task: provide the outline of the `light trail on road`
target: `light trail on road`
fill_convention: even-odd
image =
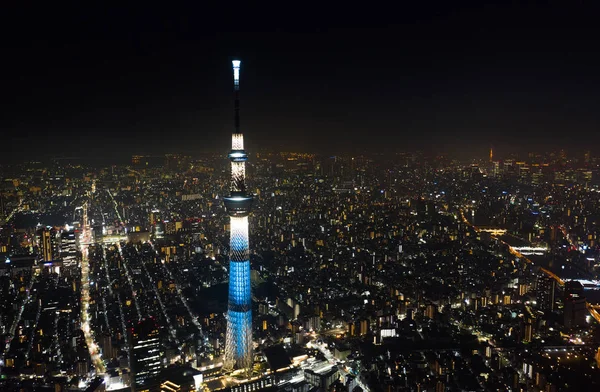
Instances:
[[[559,228],[567,241],[573,248],[579,250],[579,249],[574,242],[571,237],[567,230],[567,229],[564,225],[560,225]]]
[[[57,311],[56,311],[53,325],[54,327],[54,338],[52,348],[52,350],[56,352],[56,363],[60,365],[61,362],[63,361],[62,354],[60,347],[59,334],[58,329],[58,325],[60,318],[61,312]]]
[[[112,201],[114,206],[115,212],[120,222],[124,222],[118,210],[118,205],[112,194],[109,189],[106,189],[106,190],[110,197]]]
[[[84,212],[84,218],[82,236],[80,244],[82,254],[81,267],[81,310],[80,315],[81,326],[88,349],[91,358],[95,368],[96,374],[104,374],[106,371],[106,366],[99,353],[99,348],[95,341],[90,325],[89,302],[90,298],[89,289],[89,245],[91,242],[91,234],[87,221],[87,214]]]
[[[19,308],[19,310],[9,330],[9,331],[4,351],[1,358],[4,363],[4,356],[9,352],[14,335],[17,327],[21,320],[24,309],[27,304],[31,299],[31,291],[37,275],[33,274],[31,278],[28,286],[26,290],[26,296],[22,304]]]
[[[29,356],[34,343],[35,334],[39,321],[42,309],[41,299],[40,301],[38,298],[38,305],[37,309],[36,316],[31,332],[30,339],[29,338],[27,349],[24,355],[26,362],[29,358]]]
[[[328,361],[328,362],[332,364],[337,365],[337,360],[328,348],[323,345],[316,342],[311,342],[311,345],[315,346],[325,357]],[[365,392],[369,392],[370,390],[367,385],[362,382],[360,375],[357,375],[356,378],[358,384]],[[350,372],[346,370],[346,366],[338,366],[338,369],[344,374],[345,378]]]
[[[123,311],[123,307],[121,298],[119,293],[117,293],[117,299],[119,307],[120,314],[122,326],[123,336],[125,347],[127,350],[129,347],[128,335],[126,326],[125,317]]]
[[[110,277],[107,259],[105,250],[104,246],[101,247],[102,251],[103,265],[106,275],[106,277],[108,284],[108,290],[110,295],[112,296],[113,294],[112,286],[112,282]]]
[[[23,201],[24,200],[20,199],[18,204],[9,214],[5,220],[5,223],[10,221],[14,215],[22,210],[22,205]]]
[[[587,306],[588,310],[593,318],[599,323],[600,323],[600,312],[598,312],[598,309],[600,309],[600,306],[595,306],[588,303]]]
[[[102,296],[103,313],[106,327],[107,327],[108,331],[110,331],[110,324],[108,319],[107,310],[106,301],[104,296]]]

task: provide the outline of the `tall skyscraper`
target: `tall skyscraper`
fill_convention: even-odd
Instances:
[[[230,195],[224,198],[224,203],[230,217],[230,269],[226,344],[224,366],[225,370],[242,369],[251,369],[253,358],[251,292],[248,229],[248,216],[253,202],[253,198],[246,189],[245,174],[245,164],[247,156],[244,146],[243,134],[240,129],[239,106],[239,85],[240,61],[233,60],[235,105],[235,129],[232,135],[232,148],[228,156],[231,163],[231,172]]]
[[[133,330],[132,343],[132,362],[135,379],[135,384],[136,390],[141,391],[148,389],[157,381],[155,379],[162,367],[161,363],[163,354],[161,349],[158,324],[153,318],[145,318],[136,325]]]
[[[537,282],[537,302],[540,309],[544,311],[548,310],[554,312],[555,306],[556,281],[552,278],[544,275],[539,275]]]
[[[39,245],[42,257],[44,262],[48,262],[53,260],[57,253],[56,248],[57,248],[56,233],[53,228],[43,228],[38,231],[39,239]]]
[[[63,266],[68,267],[77,265],[77,239],[76,234],[74,230],[68,230],[70,231],[62,230],[60,238],[60,256],[63,261]]]

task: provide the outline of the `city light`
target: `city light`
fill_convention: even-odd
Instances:
[[[224,364],[224,368],[230,372],[236,369],[251,372],[253,357],[252,324],[252,301],[250,277],[249,242],[248,216],[250,204],[239,203],[252,201],[251,197],[246,192],[246,182],[245,161],[237,161],[237,150],[243,150],[243,135],[237,129],[239,125],[239,98],[237,94],[239,87],[239,73],[240,61],[233,62],[236,97],[235,111],[236,119],[236,131],[232,136],[232,150],[229,156],[231,163],[231,184],[230,191],[237,193],[225,199],[226,202],[238,202],[239,206],[226,204],[230,214],[229,285],[226,342]]]
[[[427,150],[411,149],[418,139],[430,139],[418,123],[404,133],[405,144],[386,139],[376,151],[369,150],[379,131],[365,122],[324,121],[338,131],[336,151],[329,151],[321,111],[307,111],[316,129],[302,129],[308,122],[295,119],[287,133],[301,135],[303,143],[280,142],[279,135],[256,134],[257,128],[280,129],[264,112],[252,113],[251,156],[245,150],[240,124],[240,60],[232,61],[234,80],[213,76],[232,96],[234,125],[223,122],[231,143],[211,150],[211,140],[185,139],[191,153],[184,153],[169,141],[176,131],[169,132],[152,148],[143,148],[152,133],[112,140],[109,150],[100,155],[103,132],[82,141],[81,153],[47,160],[57,148],[30,159],[8,131],[6,145],[25,157],[0,166],[0,329],[3,339],[0,355],[0,390],[177,390],[251,392],[270,390],[378,391],[383,390],[594,390],[600,383],[600,233],[597,210],[600,205],[600,160],[593,151],[562,148],[525,152],[530,143],[518,139],[514,145],[476,146],[482,137],[457,139],[464,148],[436,153],[441,141],[432,136]],[[68,139],[68,128],[56,128],[45,140]],[[349,117],[361,115],[360,102],[344,107]],[[212,110],[228,104],[228,98],[216,94]],[[369,137],[362,142],[352,131],[364,126]],[[365,96],[352,93],[363,83],[349,83],[348,97]],[[121,147],[136,154],[120,161]],[[158,125],[168,127],[167,112]],[[300,105],[301,90],[292,103]],[[29,137],[26,148],[38,139]],[[268,74],[266,69],[248,75]]]

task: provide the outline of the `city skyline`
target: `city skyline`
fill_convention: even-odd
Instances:
[[[493,144],[526,150],[559,147],[576,150],[584,143],[597,143],[598,119],[594,104],[598,98],[597,56],[591,51],[594,29],[584,22],[593,12],[580,6],[437,4],[438,13],[425,6],[411,5],[393,18],[354,23],[353,13],[307,18],[299,14],[284,20],[269,18],[258,11],[234,14],[222,19],[218,8],[211,20],[194,21],[194,7],[187,13],[175,7],[138,13],[131,9],[75,8],[63,13],[54,8],[55,21],[10,5],[6,15],[14,15],[4,27],[20,32],[3,41],[6,58],[3,86],[7,101],[3,107],[2,124],[11,144],[28,146],[21,151],[9,150],[1,160],[54,156],[86,149],[90,155],[124,157],[134,154],[156,154],[167,148],[172,153],[190,153],[203,150],[215,151],[226,143],[226,117],[232,100],[218,88],[229,78],[219,65],[239,54],[252,70],[248,91],[247,131],[253,134],[252,143],[273,149],[293,145],[301,149],[333,154],[420,149],[461,154]]]
[[[220,153],[194,157],[179,155],[137,158],[129,163],[97,167],[60,161],[12,165],[0,184],[0,330],[5,344],[0,353],[0,389],[16,392],[35,383],[46,388],[114,391],[176,389],[178,385],[197,391],[335,389],[375,391],[389,385],[407,392],[422,384],[424,390],[462,389],[555,391],[597,389],[600,384],[600,290],[600,228],[597,223],[600,200],[600,157],[587,153],[577,161],[565,153],[533,155],[523,160],[498,160],[495,150],[478,164],[438,159],[415,153],[349,157],[279,152],[252,154],[247,185],[241,176],[245,154],[235,125],[229,161]],[[228,352],[243,359],[233,368],[248,369],[247,353],[252,353],[252,372],[230,371]],[[251,216],[242,216],[249,210],[243,189],[254,197]]]
[[[594,52],[595,11],[579,5],[433,2],[384,8],[323,5],[316,11],[305,4],[286,4],[263,11],[254,5],[216,5],[108,6],[83,3],[63,9],[57,4],[23,9],[13,3],[4,9],[0,47],[6,59],[0,82],[8,101],[0,107],[0,128],[5,142],[0,161],[0,388],[3,392],[44,391],[127,392],[248,392],[517,391],[550,392],[600,390],[600,164],[597,102],[600,98],[599,59]]]

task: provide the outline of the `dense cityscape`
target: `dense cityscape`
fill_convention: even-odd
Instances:
[[[416,153],[364,156],[320,156],[309,153],[261,152],[249,155],[248,190],[255,196],[250,222],[253,355],[251,373],[222,370],[226,343],[227,288],[229,277],[229,220],[222,199],[227,193],[230,171],[223,153],[201,156],[134,156],[127,166],[91,167],[72,159],[2,165],[1,326],[5,344],[2,350],[2,390],[221,390],[247,391],[268,388],[291,391],[326,390],[535,390],[593,390],[600,385],[600,295],[597,208],[600,198],[600,161],[589,152],[570,157],[564,151],[498,159],[490,149],[488,160],[461,162]]]
[[[600,160],[599,145],[600,57],[596,54],[597,11],[580,2],[432,2],[409,3],[344,5],[283,3],[262,8],[259,3],[89,3],[5,4],[2,8],[2,77],[0,189],[0,392],[527,392],[600,391]]]

